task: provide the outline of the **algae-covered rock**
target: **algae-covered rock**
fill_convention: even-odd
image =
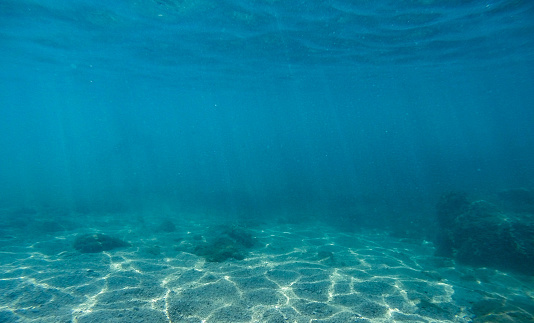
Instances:
[[[85,234],[77,237],[73,243],[73,247],[77,250],[83,253],[96,253],[104,251],[108,251],[113,249],[130,246],[130,244],[122,240],[100,233],[94,234]]]
[[[203,257],[210,262],[221,262],[231,258],[238,260],[243,260],[249,252],[247,251],[256,244],[256,240],[250,231],[240,226],[232,225],[216,226],[205,233],[205,241],[198,239],[191,240],[192,250],[188,251],[202,257]]]
[[[438,204],[438,217],[441,231],[437,243],[437,255],[453,258],[461,263],[477,267],[490,267],[498,269],[520,272],[525,274],[534,275],[534,215],[526,213],[518,213],[505,209],[485,200],[481,200],[470,202],[464,197],[460,195],[447,195]]]

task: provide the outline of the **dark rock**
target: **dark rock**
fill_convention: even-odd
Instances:
[[[205,241],[193,236],[192,244],[194,247],[190,252],[203,257],[210,262],[221,262],[231,258],[238,260],[242,260],[246,257],[248,250],[256,244],[256,240],[252,235],[250,231],[239,226],[219,226],[208,231],[205,235]]]
[[[437,212],[437,221],[441,231],[438,232],[436,239],[436,255],[444,257],[453,257],[454,251],[454,245],[451,234],[451,228],[454,226],[456,218],[465,212],[469,206],[469,201],[466,194],[462,192],[449,192],[449,193],[442,195],[436,206]]]
[[[130,246],[130,244],[119,239],[103,234],[98,233],[96,234],[85,234],[77,237],[74,242],[73,247],[77,250],[83,253],[96,253],[104,251],[108,251],[113,249]]]
[[[488,267],[534,275],[534,220],[530,214],[519,214],[511,212],[505,212],[495,205],[484,200],[475,201],[465,204],[466,198],[456,195],[449,195],[438,204],[438,219],[447,219],[447,221],[440,221],[440,236],[437,241],[437,254],[441,256],[447,256],[455,259],[461,263],[477,267]]]
[[[450,192],[450,193],[443,195],[440,199],[437,205],[437,219],[440,226],[445,228],[453,226],[457,217],[465,212],[469,206],[469,201],[466,194],[461,192]]]
[[[254,246],[255,242],[255,240],[252,235],[249,231],[241,227],[237,226],[230,226],[223,230],[222,234],[227,235],[237,243],[235,244],[237,244],[246,248],[250,248]]]
[[[214,240],[209,243],[199,245],[195,247],[194,253],[205,258],[208,262],[221,262],[227,259],[232,258],[239,260],[243,260],[245,257],[245,253],[235,241],[227,237],[221,237],[221,238]]]

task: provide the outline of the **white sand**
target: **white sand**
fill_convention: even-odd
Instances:
[[[489,269],[476,269],[454,265],[454,261],[433,256],[433,244],[423,241],[409,241],[391,237],[382,232],[341,233],[321,223],[260,225],[249,228],[259,243],[244,260],[229,259],[223,262],[207,262],[201,257],[182,251],[207,231],[209,220],[176,220],[177,232],[157,232],[157,221],[140,221],[130,216],[130,224],[111,215],[85,219],[83,229],[75,224],[63,230],[24,236],[23,230],[6,228],[0,233],[0,322],[404,322],[528,322],[534,319],[534,278],[508,274]],[[82,254],[71,247],[76,235],[88,232],[101,232],[129,241],[133,246],[100,253]]]

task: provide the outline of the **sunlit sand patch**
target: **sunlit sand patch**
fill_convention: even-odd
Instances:
[[[204,228],[210,225],[199,220],[184,224],[174,232],[153,232],[135,235],[137,239],[128,239],[129,246],[103,252],[84,254],[72,249],[71,243],[78,233],[72,232],[59,239],[51,234],[48,241],[1,247],[0,254],[5,257],[0,263],[0,322],[65,321],[82,322],[139,322],[359,322],[471,322],[477,319],[516,317],[527,320],[532,319],[534,282],[532,278],[507,274],[493,270],[455,266],[453,262],[434,257],[432,244],[402,242],[384,233],[340,233],[323,226],[314,229],[303,225],[285,225],[248,229],[258,243],[248,250],[244,259],[239,260],[230,258],[220,262],[212,262],[174,246],[198,240],[197,235],[206,235]],[[106,230],[111,235],[123,237],[137,229],[132,225]],[[145,252],[146,248],[158,245],[157,252]],[[59,250],[58,241],[63,243],[63,250]]]

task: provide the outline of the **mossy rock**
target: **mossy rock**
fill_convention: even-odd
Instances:
[[[193,251],[194,254],[204,257],[208,262],[221,262],[231,258],[238,260],[242,260],[246,257],[248,250],[256,244],[256,240],[250,231],[238,226],[219,226],[207,232],[207,242],[195,241],[196,245]]]
[[[201,244],[196,247],[194,252],[198,255],[204,257],[207,261],[212,262],[221,262],[231,258],[238,260],[244,259],[246,254],[246,250],[241,246],[231,239],[226,237],[222,237],[209,243]]]
[[[112,250],[113,249],[130,246],[130,244],[122,240],[100,233],[95,234],[85,234],[77,237],[73,243],[73,247],[77,250],[83,253],[95,253]]]

